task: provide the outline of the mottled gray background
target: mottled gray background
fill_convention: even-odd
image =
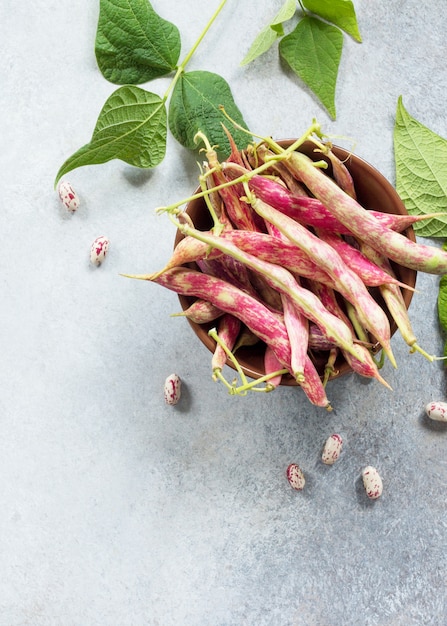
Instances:
[[[118,161],[74,171],[68,178],[78,191],[83,205],[75,215],[65,213],[53,189],[54,175],[65,158],[90,139],[100,108],[115,88],[99,75],[93,50],[99,2],[41,0],[18,2],[4,0],[0,7],[1,76],[0,87],[1,186],[0,241],[1,285],[0,364],[0,626],[320,626],[351,625],[386,626],[441,625],[447,623],[446,608],[446,458],[447,430],[423,417],[426,402],[446,396],[444,368],[411,354],[398,335],[392,341],[399,369],[383,368],[394,392],[350,375],[327,386],[335,414],[313,408],[298,389],[284,388],[266,396],[231,397],[210,378],[210,354],[197,341],[185,320],[168,317],[180,307],[174,293],[118,275],[159,270],[171,250],[174,233],[168,218],[155,215],[154,208],[185,197],[196,185],[196,159],[169,137],[167,158],[154,172],[136,170]],[[395,182],[392,130],[398,95],[412,116],[447,138],[445,36],[447,25],[444,0],[355,1],[363,42],[360,46],[346,36],[336,95],[338,115],[335,123],[291,74],[280,70],[276,48],[248,68],[238,67],[254,36],[282,4],[230,0],[188,68],[219,71],[228,81],[251,129],[279,138],[300,135],[315,115],[328,133],[355,139],[355,151]],[[410,314],[421,345],[431,353],[441,353],[443,344],[436,317],[437,277],[420,275]],[[154,8],[181,27],[184,56],[219,2],[153,1]],[[376,465],[384,480],[384,496],[373,504],[365,499],[359,475],[364,464]],[[341,461],[331,468],[319,461],[324,439],[335,430],[341,433],[346,441]],[[174,370],[184,379],[183,402],[174,409],[163,404],[163,380]],[[112,239],[109,257],[99,270],[88,265],[90,241],[104,233]],[[285,469],[292,460],[300,463],[308,479],[304,493],[292,492],[285,478]],[[146,88],[162,95],[170,80],[162,78]]]

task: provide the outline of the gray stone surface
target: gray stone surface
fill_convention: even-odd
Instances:
[[[179,308],[176,296],[155,286],[122,278],[119,273],[151,272],[161,267],[171,250],[174,233],[168,218],[155,215],[154,208],[187,196],[196,184],[196,159],[169,137],[167,159],[154,171],[139,171],[119,162],[76,170],[68,177],[81,197],[82,206],[74,216],[64,212],[53,189],[54,175],[65,158],[89,140],[100,109],[115,87],[101,78],[93,52],[98,2],[38,0],[19,3],[5,0],[0,5],[1,76],[0,87],[1,182],[0,467],[0,626],[352,626],[437,626],[446,623],[446,458],[447,430],[423,417],[425,403],[446,396],[444,368],[411,354],[397,335],[392,341],[399,369],[384,368],[394,392],[350,375],[327,386],[336,413],[328,414],[312,407],[297,389],[283,388],[272,394],[233,398],[210,378],[210,354],[198,343],[185,321],[168,317]],[[360,46],[346,37],[337,90],[338,120],[331,122],[316,101],[289,73],[280,71],[275,49],[247,68],[238,65],[257,32],[282,3],[229,2],[189,66],[218,72],[227,79],[252,130],[277,137],[297,136],[317,117],[328,133],[355,139],[355,150],[394,183],[393,122],[399,94],[410,113],[439,134],[447,138],[445,38],[447,23],[444,1],[355,2],[364,42]],[[436,317],[437,277],[420,275],[410,314],[421,345],[431,353],[441,353],[443,344]],[[154,2],[154,8],[181,27],[185,55],[218,2]],[[375,464],[384,479],[384,496],[374,503],[366,501],[360,481],[361,468]],[[346,442],[341,460],[333,467],[323,466],[318,458],[327,435],[340,431]],[[174,370],[184,379],[183,403],[174,408],[163,404],[163,380]],[[90,241],[104,233],[112,240],[108,259],[99,269],[88,265]],[[284,476],[289,462],[299,462],[308,478],[304,493],[292,492]],[[170,80],[160,79],[146,87],[162,95]]]

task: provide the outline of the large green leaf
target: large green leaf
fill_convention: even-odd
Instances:
[[[423,221],[415,224],[414,229],[417,235],[424,237],[447,237],[447,145],[447,141],[416,120],[408,113],[403,104],[402,97],[399,97],[397,107],[394,131],[394,147],[396,170],[396,188],[410,214],[418,215],[439,212],[445,212],[446,216]]]
[[[242,66],[249,63],[269,49],[278,38],[284,35],[284,30],[282,24],[292,18],[296,9],[296,0],[285,0],[285,2],[270,24],[263,28],[253,42],[241,63]]]
[[[358,42],[362,42],[354,6],[351,0],[301,0],[305,8],[342,29],[351,36]]]
[[[113,159],[119,159],[133,166],[144,168],[154,167],[162,161],[166,152],[167,118],[165,104],[159,96],[135,86],[123,86],[116,90],[107,100],[100,114],[90,142],[81,148],[65,161],[58,172],[55,183],[68,172],[81,166],[104,163]]]
[[[220,155],[228,156],[230,149],[228,140],[222,127],[226,120],[219,108],[222,105],[229,116],[240,125],[246,128],[242,115],[234,100],[228,83],[219,75],[204,71],[193,71],[182,74],[175,86],[169,103],[169,127],[174,137],[184,146],[190,149],[198,149],[194,139],[197,132],[202,131],[208,138],[211,144],[216,146]],[[230,129],[238,148],[246,147],[249,140],[248,135],[242,131]]]
[[[343,46],[343,35],[340,29],[314,17],[306,16],[300,20],[295,29],[281,40],[279,47],[281,57],[287,62],[295,73],[303,80],[319,99],[334,119],[336,115],[335,100],[335,90],[339,65]]]
[[[95,45],[95,53],[99,68],[106,79],[115,84],[140,84],[170,73],[176,66],[180,52],[180,35],[176,26],[160,17],[154,10],[148,0],[100,0],[100,10]]]

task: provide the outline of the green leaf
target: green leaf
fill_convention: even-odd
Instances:
[[[276,40],[284,34],[283,23],[292,18],[296,9],[296,0],[286,0],[280,10],[270,24],[263,28],[253,42],[241,63],[241,66],[246,65],[265,52],[271,47]]]
[[[357,19],[354,6],[351,0],[302,0],[303,6],[310,11],[337,26],[343,30],[357,41],[361,43],[362,39],[359,30]]]
[[[95,45],[95,53],[99,68],[106,79],[115,84],[140,84],[169,73],[175,69],[180,53],[180,35],[176,26],[160,17],[154,10],[148,0],[100,0],[100,10]]]
[[[447,333],[447,275],[443,275],[440,279],[438,297],[437,301],[438,315],[441,327]]]
[[[104,163],[114,159],[119,159],[131,165],[142,168],[151,168],[159,164],[165,156],[167,131],[167,117],[164,101],[157,95],[146,91],[136,86],[124,86],[116,90],[107,100],[100,114],[90,143],[84,146],[66,160],[58,172],[55,183],[68,172],[81,166]]]
[[[428,214],[438,212],[446,213],[445,217],[424,220],[414,225],[415,233],[422,237],[447,237],[447,141],[420,123],[407,112],[400,96],[398,100],[394,131],[394,147],[396,171],[396,188],[409,213],[415,215]]]
[[[185,147],[192,149],[197,149],[197,145],[194,140],[196,133],[200,130],[207,136],[211,144],[217,146],[219,154],[227,157],[230,151],[229,142],[221,125],[227,121],[218,106],[223,105],[227,114],[242,127],[247,128],[242,115],[235,103],[228,83],[219,75],[204,71],[192,71],[182,74],[175,86],[170,100],[168,117],[169,121],[169,127],[174,137]],[[246,147],[250,137],[242,131],[235,129],[230,129],[237,146],[241,148]]]
[[[335,90],[338,71],[343,45],[343,35],[340,29],[317,18],[307,16],[301,19],[294,30],[282,39],[279,45],[280,55],[287,62],[298,77],[302,79],[315,94],[327,109],[334,120],[336,115],[335,102]]]
[[[241,66],[248,64],[268,50],[275,42],[281,34],[267,24],[257,36],[250,47],[246,55],[241,62]]]

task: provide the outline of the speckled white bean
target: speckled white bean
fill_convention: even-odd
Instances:
[[[75,212],[79,207],[80,202],[77,194],[70,183],[67,181],[62,181],[58,188],[59,197],[62,203],[66,208],[69,212]]]
[[[382,493],[383,489],[383,485],[382,480],[376,468],[371,466],[367,466],[362,470],[362,474],[363,484],[368,497],[368,498],[372,499],[376,499],[380,497]]]
[[[173,373],[168,376],[165,381],[164,388],[164,394],[165,402],[170,405],[175,405],[179,402],[181,395],[181,379],[177,374]]]
[[[337,461],[340,456],[342,450],[343,442],[342,437],[338,434],[332,434],[326,441],[322,453],[322,461],[324,464],[331,465]]]
[[[429,418],[433,420],[443,422],[447,422],[447,402],[432,402],[427,404],[425,408],[426,413]]]
[[[305,480],[304,475],[301,469],[298,464],[292,462],[287,468],[286,473],[288,481],[292,488],[299,491],[303,490],[305,484]]]
[[[90,257],[91,263],[95,265],[100,265],[104,261],[109,248],[110,242],[108,238],[104,236],[100,236],[94,240],[91,246]]]

